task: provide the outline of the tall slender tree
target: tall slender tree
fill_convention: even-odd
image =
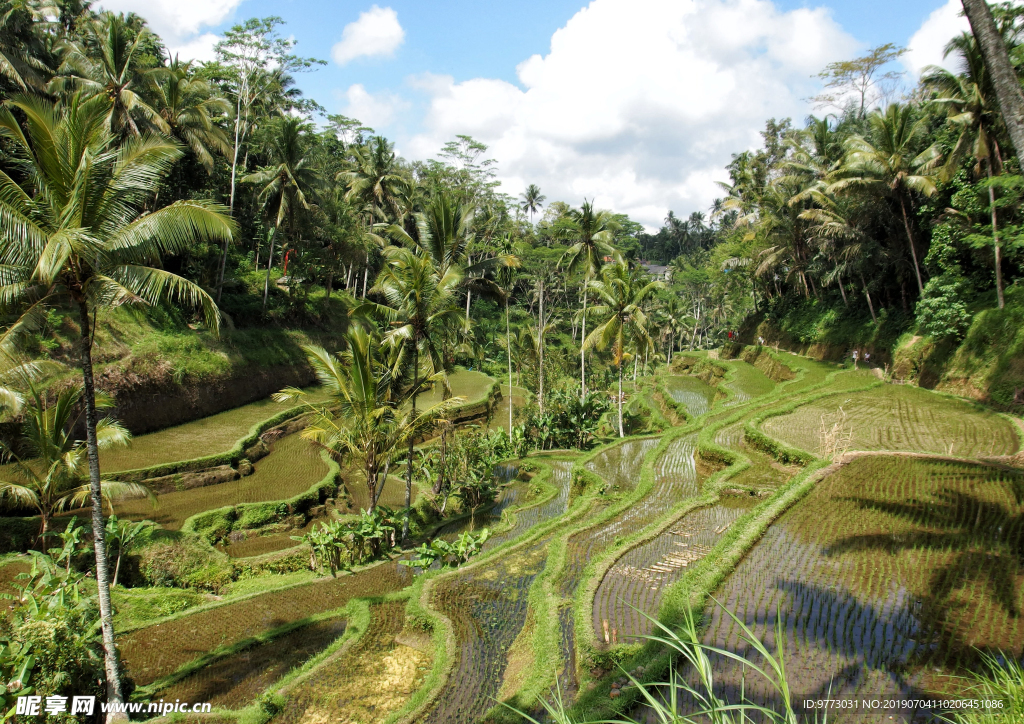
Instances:
[[[540,188],[535,184],[530,184],[520,196],[520,207],[525,213],[529,213],[532,224],[534,216],[542,207],[547,198],[541,192]]]
[[[610,258],[621,262],[621,255],[612,245],[618,225],[610,211],[595,210],[592,203],[585,200],[580,209],[574,209],[569,212],[570,225],[564,230],[564,235],[574,243],[564,254],[559,264],[570,273],[582,273],[583,279],[582,289],[581,340],[586,340],[587,293],[589,282],[604,264],[604,258]],[[581,343],[580,357],[581,367],[581,401],[586,397],[586,347]]]
[[[631,270],[624,262],[606,265],[599,279],[591,280],[588,285],[600,301],[592,310],[595,315],[604,321],[591,332],[584,342],[586,348],[606,349],[610,347],[618,375],[618,424],[620,437],[624,437],[623,416],[622,368],[631,347],[636,350],[650,347],[649,324],[644,308],[645,302],[658,290],[665,286],[661,281],[645,281],[636,270]]]
[[[27,320],[51,303],[70,303],[77,312],[81,336],[79,351],[83,379],[92,523],[109,702],[123,702],[118,658],[115,649],[102,504],[103,495],[98,452],[97,411],[92,354],[95,314],[101,309],[122,305],[157,304],[170,299],[201,309],[208,328],[216,333],[220,316],[212,299],[198,285],[158,267],[162,255],[183,253],[193,242],[231,237],[235,227],[222,207],[199,201],[179,201],[148,213],[142,213],[157,187],[183,152],[169,140],[145,134],[120,144],[109,126],[109,100],[102,95],[83,102],[78,96],[57,107],[38,97],[22,96],[8,101],[0,110],[0,134],[20,172],[18,181],[0,168],[0,244],[0,305],[9,311],[28,304]],[[24,120],[20,123],[11,110],[17,110]]]

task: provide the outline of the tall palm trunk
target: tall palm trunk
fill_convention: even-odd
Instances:
[[[995,202],[994,186],[991,183],[993,177],[992,170],[991,158],[986,158],[986,168],[989,181],[990,181],[988,190],[991,213],[992,233],[994,249],[995,271],[996,285],[998,304],[998,309],[1003,309],[1005,305],[1001,267],[1001,247],[997,229],[997,212]]]
[[[544,412],[544,285],[542,280],[538,282],[539,286],[539,322],[538,333],[539,379],[538,402],[540,415],[543,416]]]
[[[620,438],[624,437],[623,418],[623,409],[622,372],[622,359],[620,354],[618,366],[618,425]]]
[[[513,424],[513,402],[512,387],[513,381],[512,372],[511,345],[508,298],[507,294],[505,299],[506,325],[507,354],[508,368],[509,392],[509,439],[511,440]]]
[[[466,319],[465,328],[468,331],[470,327],[470,313],[471,291],[467,289],[466,303],[465,316]]]
[[[581,337],[581,402],[585,400],[586,394],[585,359],[586,352],[584,345],[586,338],[586,323],[587,301],[587,290],[586,285],[587,279],[584,277],[583,312],[582,318]]]
[[[408,536],[411,507],[412,480],[414,449],[415,439],[410,435],[408,447],[406,478],[405,516],[403,521],[402,542],[406,540]],[[414,370],[413,391],[411,403],[412,420],[416,418],[416,406],[418,394],[418,346],[415,334],[412,339],[413,349],[413,366]]]
[[[275,226],[271,235],[271,239],[265,283],[265,287],[263,299],[263,311],[266,311],[269,291],[269,285],[273,260],[274,244],[276,240],[277,227]]]
[[[875,314],[871,297],[864,278],[863,274],[861,271],[860,276],[862,283],[862,285],[873,321],[873,323],[877,324],[877,318]]]
[[[974,35],[981,49],[984,60],[991,77],[1000,109],[1012,142],[1018,154],[1024,154],[1024,96],[1017,75],[1009,57],[1005,42],[996,25],[986,0],[962,0],[962,4]]]
[[[234,144],[231,171],[229,202],[229,212],[233,217],[235,202],[238,154],[240,135],[240,116],[241,96],[239,95],[237,103],[234,133]],[[226,236],[223,243],[222,253],[218,273],[216,304],[220,304],[225,272],[228,249],[228,239]]]
[[[905,206],[905,202],[902,193],[899,198],[905,230],[913,261],[916,279],[919,289],[919,293],[923,298],[923,284],[919,266],[914,242],[909,223],[909,221]]]
[[[84,397],[86,417],[87,446],[90,480],[91,513],[103,647],[108,703],[119,703],[123,701],[118,658],[115,646],[109,580],[109,571],[102,506],[102,497],[97,436],[97,415],[92,361],[91,357],[92,335],[88,306],[85,301],[78,301],[81,329],[82,353],[81,361],[85,392]],[[127,720],[127,715],[110,713],[106,721]]]

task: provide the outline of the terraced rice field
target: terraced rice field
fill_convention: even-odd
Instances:
[[[726,496],[720,503],[695,510],[671,525],[667,530],[624,554],[605,575],[596,591],[593,612],[594,631],[598,641],[632,643],[651,633],[654,627],[648,616],[656,619],[664,590],[684,575],[689,567],[707,555],[735,520],[753,507],[755,499],[743,496]]]
[[[351,646],[345,647],[285,690],[286,704],[283,710],[271,720],[275,724],[291,724],[299,722],[360,722],[381,721],[402,707],[422,684],[431,662],[428,636],[412,640],[400,636],[405,622],[404,601],[391,601],[370,606],[370,626]],[[410,646],[400,641],[408,641],[416,646]]]
[[[137,683],[144,685],[171,674],[182,665],[220,646],[233,644],[293,622],[342,607],[352,598],[377,596],[404,588],[411,583],[412,574],[409,568],[393,562],[386,562],[352,573],[253,596],[249,598],[185,615],[167,622],[136,630],[119,637],[118,644],[128,670]]]
[[[305,491],[327,474],[328,468],[318,451],[297,433],[285,436],[271,443],[271,453],[254,464],[255,472],[251,475],[229,482],[159,495],[155,509],[146,499],[129,500],[116,504],[115,509],[118,515],[134,520],[152,520],[171,530],[178,530],[187,518],[198,513],[230,505],[288,499]]]
[[[288,409],[288,405],[277,403],[269,397],[255,402],[173,427],[138,436],[133,439],[130,447],[102,451],[100,457],[101,469],[107,472],[142,468],[201,457],[229,450],[258,423]],[[318,387],[306,388],[310,402],[318,402],[327,398]]]
[[[1024,565],[1019,558],[1024,542],[1024,472],[966,462],[878,456],[860,457],[817,485],[807,498],[774,523],[714,596],[772,646],[777,610],[782,617],[787,665],[794,701],[821,695],[831,689],[831,697],[910,698],[957,694],[957,685],[945,674],[961,674],[978,666],[978,650],[1024,656],[1024,626],[1019,619],[1024,602]],[[719,607],[711,607],[705,643],[742,652],[735,626]],[[741,684],[735,665],[718,659],[716,676],[725,691],[736,692]],[[843,719],[852,722],[875,722],[893,716],[908,717],[912,712],[899,709]],[[755,689],[748,678],[746,692],[757,700],[768,701],[768,692]]]
[[[432,598],[432,606],[451,621],[458,648],[458,662],[423,722],[474,721],[495,704],[494,698],[500,689],[508,661],[507,654],[526,623],[529,588],[546,564],[546,549],[554,532],[523,549],[437,581]],[[491,538],[485,545],[485,549],[499,545],[520,535],[533,526],[566,512],[571,484],[571,462],[551,460],[552,472],[551,481],[559,493],[547,503],[517,512],[517,524],[510,530]]]
[[[765,432],[792,446],[814,452],[819,451],[819,433],[823,414],[831,425],[839,407],[844,410],[852,439],[850,449],[924,452],[968,457],[1015,454],[1019,448],[1018,436],[1012,423],[998,414],[966,401],[939,395],[916,387],[885,385],[865,391],[827,397],[798,408],[790,414],[768,419],[763,426]],[[855,382],[856,376],[839,375],[834,383]]]
[[[742,360],[736,360],[723,363],[733,371],[733,379],[725,384],[734,392],[730,404],[742,404],[754,398],[768,394],[775,388],[776,383],[755,367]]]
[[[242,708],[257,700],[260,694],[292,669],[326,648],[345,632],[346,624],[343,619],[334,619],[309,625],[283,635],[263,644],[254,646],[236,655],[225,658],[201,669],[194,674],[160,692],[160,697],[169,701],[177,700],[212,703],[215,707],[233,709]]]
[[[717,390],[709,385],[694,377],[680,375],[666,376],[665,387],[676,402],[684,404],[690,415],[696,417],[706,414],[710,409],[717,395]]]

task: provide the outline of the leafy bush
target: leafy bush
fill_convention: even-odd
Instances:
[[[139,571],[148,585],[187,588],[210,591],[215,593],[232,580],[232,570],[227,558],[199,540],[190,536],[171,542],[158,542],[140,551]]]
[[[577,388],[568,387],[555,390],[546,398],[544,414],[540,414],[539,408],[532,404],[527,409],[525,432],[527,438],[537,449],[554,449],[563,448],[588,449],[592,445],[599,428],[601,418],[611,407],[610,400],[604,395],[590,390],[582,400]]]
[[[929,280],[924,289],[924,295],[916,309],[919,332],[937,339],[950,338],[962,338],[971,324],[972,316],[968,309],[971,293],[962,278],[953,277],[948,275],[940,275]]]

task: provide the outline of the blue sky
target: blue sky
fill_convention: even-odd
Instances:
[[[804,101],[816,91],[812,75],[824,65],[886,42],[913,46],[904,67],[912,77],[923,64],[941,60],[940,47],[958,27],[957,0],[596,0],[588,6],[577,0],[483,2],[467,0],[330,1],[326,0],[99,0],[107,8],[138,11],[176,50],[200,58],[209,53],[218,33],[249,16],[280,15],[287,23],[283,31],[298,40],[298,52],[328,60],[328,66],[300,77],[301,87],[330,111],[353,115],[391,137],[406,158],[428,158],[457,133],[468,133],[490,145],[507,192],[517,194],[526,183],[539,183],[549,197],[578,203],[585,197],[630,214],[653,228],[670,208],[681,214],[710,204],[730,154],[757,144],[757,132],[769,116],[802,118],[813,109]]]

